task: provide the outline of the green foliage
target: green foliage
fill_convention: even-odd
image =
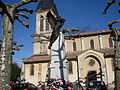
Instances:
[[[11,75],[10,79],[13,83],[14,82],[16,81],[19,76],[20,78],[21,69],[16,62],[13,62],[11,65]]]

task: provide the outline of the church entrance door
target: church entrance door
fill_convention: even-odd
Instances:
[[[96,78],[97,74],[96,71],[89,71],[87,75],[87,82],[96,81],[97,81],[97,76]]]

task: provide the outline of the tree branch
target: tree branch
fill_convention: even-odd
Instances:
[[[4,3],[0,0],[0,14],[3,15],[6,11],[7,13],[6,5],[9,5]]]
[[[17,16],[16,15],[16,19],[21,23],[28,28],[29,28],[29,23],[28,22],[24,22]]]
[[[14,4],[15,8],[17,8],[21,6],[25,5],[31,2],[37,2],[39,0],[23,0],[17,4]]]
[[[14,45],[18,47],[23,47],[25,45]]]
[[[3,9],[0,7],[0,13],[1,13]]]
[[[43,37],[49,40],[50,38],[50,37],[43,34],[33,34],[30,36],[35,37]]]
[[[22,13],[17,13],[17,15],[19,15],[27,19],[29,19],[29,16]]]
[[[116,21],[112,21],[108,23],[109,29],[112,30],[112,28],[113,24],[118,23],[120,22],[120,20],[114,20]]]
[[[112,4],[115,3],[115,0],[110,0],[112,1],[108,2],[108,4],[105,9],[104,9],[102,13],[105,14],[106,14],[107,11]]]
[[[17,45],[17,42],[15,41],[14,40],[12,44],[13,46]]]
[[[20,51],[20,48],[16,47],[17,48],[12,48],[12,50]]]
[[[2,1],[0,0],[0,13],[2,13],[3,9],[3,5],[4,5]]]
[[[1,43],[4,41],[0,40],[0,44]]]
[[[29,10],[24,8],[25,9],[17,9],[17,12],[23,11],[28,12],[31,14],[33,13],[33,10]]]
[[[23,47],[25,45],[17,45],[17,42],[15,41],[13,41],[12,46],[13,44],[12,50],[20,51],[19,50],[21,49],[18,47]],[[14,49],[14,47],[15,47],[15,48]]]
[[[79,28],[75,29],[71,29],[68,28],[64,29],[60,32],[65,33],[67,33],[76,32],[80,30]]]

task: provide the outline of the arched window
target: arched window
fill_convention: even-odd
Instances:
[[[92,38],[90,41],[91,50],[92,49],[94,49],[94,42]]]
[[[34,66],[35,65],[31,64],[30,69],[30,75],[34,75]]]
[[[109,38],[109,46],[110,48],[114,46],[113,45],[112,38]]]
[[[49,25],[47,17],[46,20],[46,31],[49,30]]]
[[[69,74],[72,74],[73,73],[73,69],[71,68],[73,68],[72,63],[73,62],[69,61]]]
[[[42,15],[40,18],[40,31],[43,31],[44,23],[44,19]]]
[[[73,45],[73,51],[76,51],[76,42],[74,40]]]

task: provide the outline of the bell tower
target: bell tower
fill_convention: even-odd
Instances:
[[[55,3],[54,4],[54,0],[40,0],[37,7],[36,12],[36,34],[34,34],[34,40],[35,38],[34,43],[33,51],[34,49],[33,53],[34,55],[37,54],[48,54],[48,43],[50,42],[46,41],[48,39],[44,38],[47,37],[49,38],[52,32],[51,25],[48,23],[47,14],[49,11],[56,17],[58,14]],[[46,36],[44,37],[40,37],[42,36]]]

